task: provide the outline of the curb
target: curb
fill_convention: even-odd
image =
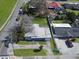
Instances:
[[[15,5],[14,5],[13,9],[10,14],[6,21],[5,22],[0,29],[0,33],[3,29],[7,24],[15,10],[16,7],[18,3],[18,0],[17,1]]]

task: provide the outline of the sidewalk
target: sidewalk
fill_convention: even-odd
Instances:
[[[12,44],[9,44],[9,48],[8,48],[7,52],[9,56],[14,56],[13,48]]]
[[[13,44],[15,50],[16,49],[36,49],[34,48],[38,49],[40,45],[23,45]]]
[[[73,57],[75,56],[73,56],[63,55],[61,56],[32,56],[28,57],[30,56],[20,57],[15,57],[15,59],[75,59],[79,59],[78,56]],[[49,57],[50,57],[51,58],[49,58]]]
[[[51,49],[50,41],[47,41],[47,44],[45,48],[48,50],[48,56],[52,56],[53,54],[52,50]]]
[[[24,57],[16,57],[16,59],[55,59],[57,58],[54,56],[53,56],[50,58],[49,57],[51,56],[47,57],[49,56],[29,56],[31,57],[28,56]]]

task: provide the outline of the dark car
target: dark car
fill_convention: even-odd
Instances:
[[[4,42],[5,47],[9,48],[7,47],[9,47],[9,42],[10,41],[6,40]]]
[[[20,15],[24,13],[23,12],[22,6],[19,10],[19,13]]]
[[[66,40],[65,43],[68,48],[72,48],[73,46],[72,42],[68,40]]]

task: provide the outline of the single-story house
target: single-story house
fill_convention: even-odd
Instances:
[[[70,9],[75,10],[79,10],[79,3],[73,3],[69,4],[67,3],[63,5],[65,9]]]
[[[60,3],[51,1],[47,1],[47,4],[48,8],[53,8],[51,9],[56,8],[62,7]]]
[[[78,38],[79,36],[79,28],[72,28],[70,24],[65,23],[63,24],[52,24],[52,30],[54,33],[54,37],[63,38]]]
[[[58,12],[62,11],[63,13],[64,9],[59,2],[47,1],[47,5],[48,9],[54,10],[54,11]]]
[[[41,40],[50,40],[51,36],[49,28],[41,27],[40,28],[39,24],[34,24],[33,27],[34,28],[33,31],[25,34],[25,39],[28,40],[40,41]]]

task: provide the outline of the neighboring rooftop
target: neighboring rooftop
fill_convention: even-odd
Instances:
[[[68,24],[58,24],[60,25],[56,24],[53,24],[53,27],[52,27],[55,32],[55,36],[53,37],[66,38],[74,38],[79,37],[79,28],[73,28]]]
[[[62,7],[60,3],[59,2],[47,1],[48,8],[55,8]]]
[[[55,27],[71,27],[71,25],[67,23],[57,24],[53,23],[55,24],[51,24]]]

